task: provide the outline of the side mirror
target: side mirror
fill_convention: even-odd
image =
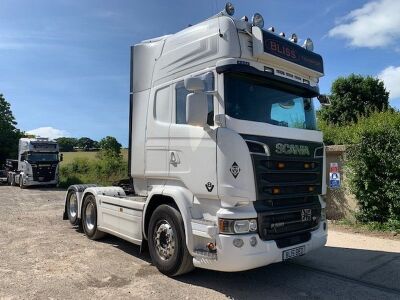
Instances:
[[[205,87],[204,82],[203,80],[197,77],[189,77],[184,79],[184,83],[185,89],[192,92],[199,91],[204,91]]]
[[[317,98],[322,106],[329,106],[331,104],[330,99],[327,95],[319,95]]]
[[[63,160],[63,152],[62,154],[61,152],[59,161],[62,162]]]
[[[186,102],[186,123],[190,125],[197,126],[205,127],[207,123],[208,110],[208,106],[207,95],[203,93],[192,93],[187,95]]]

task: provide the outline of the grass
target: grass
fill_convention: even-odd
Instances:
[[[346,219],[342,219],[344,220],[339,220],[335,222],[336,224],[350,227],[366,231],[375,232],[389,232],[400,233],[400,221],[392,220],[383,223],[377,222],[373,222],[363,223]]]
[[[92,183],[104,186],[108,186],[119,180],[127,178],[128,170],[128,153],[127,149],[122,149],[122,156],[97,155],[99,152],[65,152],[63,161],[60,167],[60,187],[67,187],[73,184],[79,184]]]
[[[62,165],[64,165],[72,163],[76,158],[81,159],[79,158],[91,160],[96,160],[98,159],[96,155],[98,153],[97,151],[89,152],[82,151],[79,151],[75,152],[62,152],[63,156],[63,160],[61,164]],[[123,160],[127,162],[128,160],[128,149],[124,148],[120,150],[123,157]]]

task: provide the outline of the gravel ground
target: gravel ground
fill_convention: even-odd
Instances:
[[[139,247],[114,237],[108,237],[100,241],[92,241],[70,226],[68,221],[62,221],[64,191],[40,188],[21,190],[16,187],[0,186],[0,299],[124,299],[128,298],[139,299],[286,299],[341,299],[345,298],[360,299],[400,299],[400,242],[335,231],[331,231],[327,247],[288,263],[276,264],[247,272],[235,273],[223,273],[197,269],[189,274],[172,279],[160,274],[151,264],[148,254],[139,254]]]

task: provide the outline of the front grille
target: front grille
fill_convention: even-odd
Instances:
[[[55,180],[55,174],[57,166],[57,164],[37,164],[32,166],[33,176],[33,180],[35,181],[46,182],[50,181]]]
[[[274,240],[313,230],[317,228],[319,224],[321,212],[321,209],[319,205],[309,205],[296,208],[263,212],[258,214],[258,225],[261,240]],[[307,212],[311,212],[310,216]],[[307,214],[307,217],[304,215]]]
[[[317,229],[320,221],[321,207],[318,196],[322,191],[323,153],[323,143],[258,136],[242,135],[249,149],[253,164],[257,200],[253,203],[258,215],[258,224],[260,239],[265,240],[276,240],[278,247],[285,247],[304,242],[309,239],[311,231]],[[282,151],[283,144],[285,149],[295,149],[295,150]],[[309,214],[306,218],[302,216],[305,212]],[[302,153],[296,149],[306,149]]]
[[[269,157],[264,155],[252,154],[253,163],[256,182],[257,194],[257,199],[263,200],[268,199],[278,198],[282,196],[309,196],[321,194],[322,188],[321,182],[322,176],[322,158],[283,158]],[[273,188],[279,188],[279,193],[273,194]],[[279,164],[283,165],[283,168],[278,169]]]

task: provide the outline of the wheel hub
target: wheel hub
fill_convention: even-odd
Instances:
[[[85,224],[87,229],[91,231],[92,230],[94,229],[95,225],[95,208],[93,204],[94,203],[89,202],[85,210]]]
[[[77,214],[77,197],[75,193],[74,193],[70,196],[69,203],[69,208],[70,216],[73,218],[75,218]]]
[[[155,228],[153,238],[156,250],[160,258],[164,260],[167,260],[173,256],[175,252],[175,237],[172,226],[165,220],[163,220],[158,222]]]

